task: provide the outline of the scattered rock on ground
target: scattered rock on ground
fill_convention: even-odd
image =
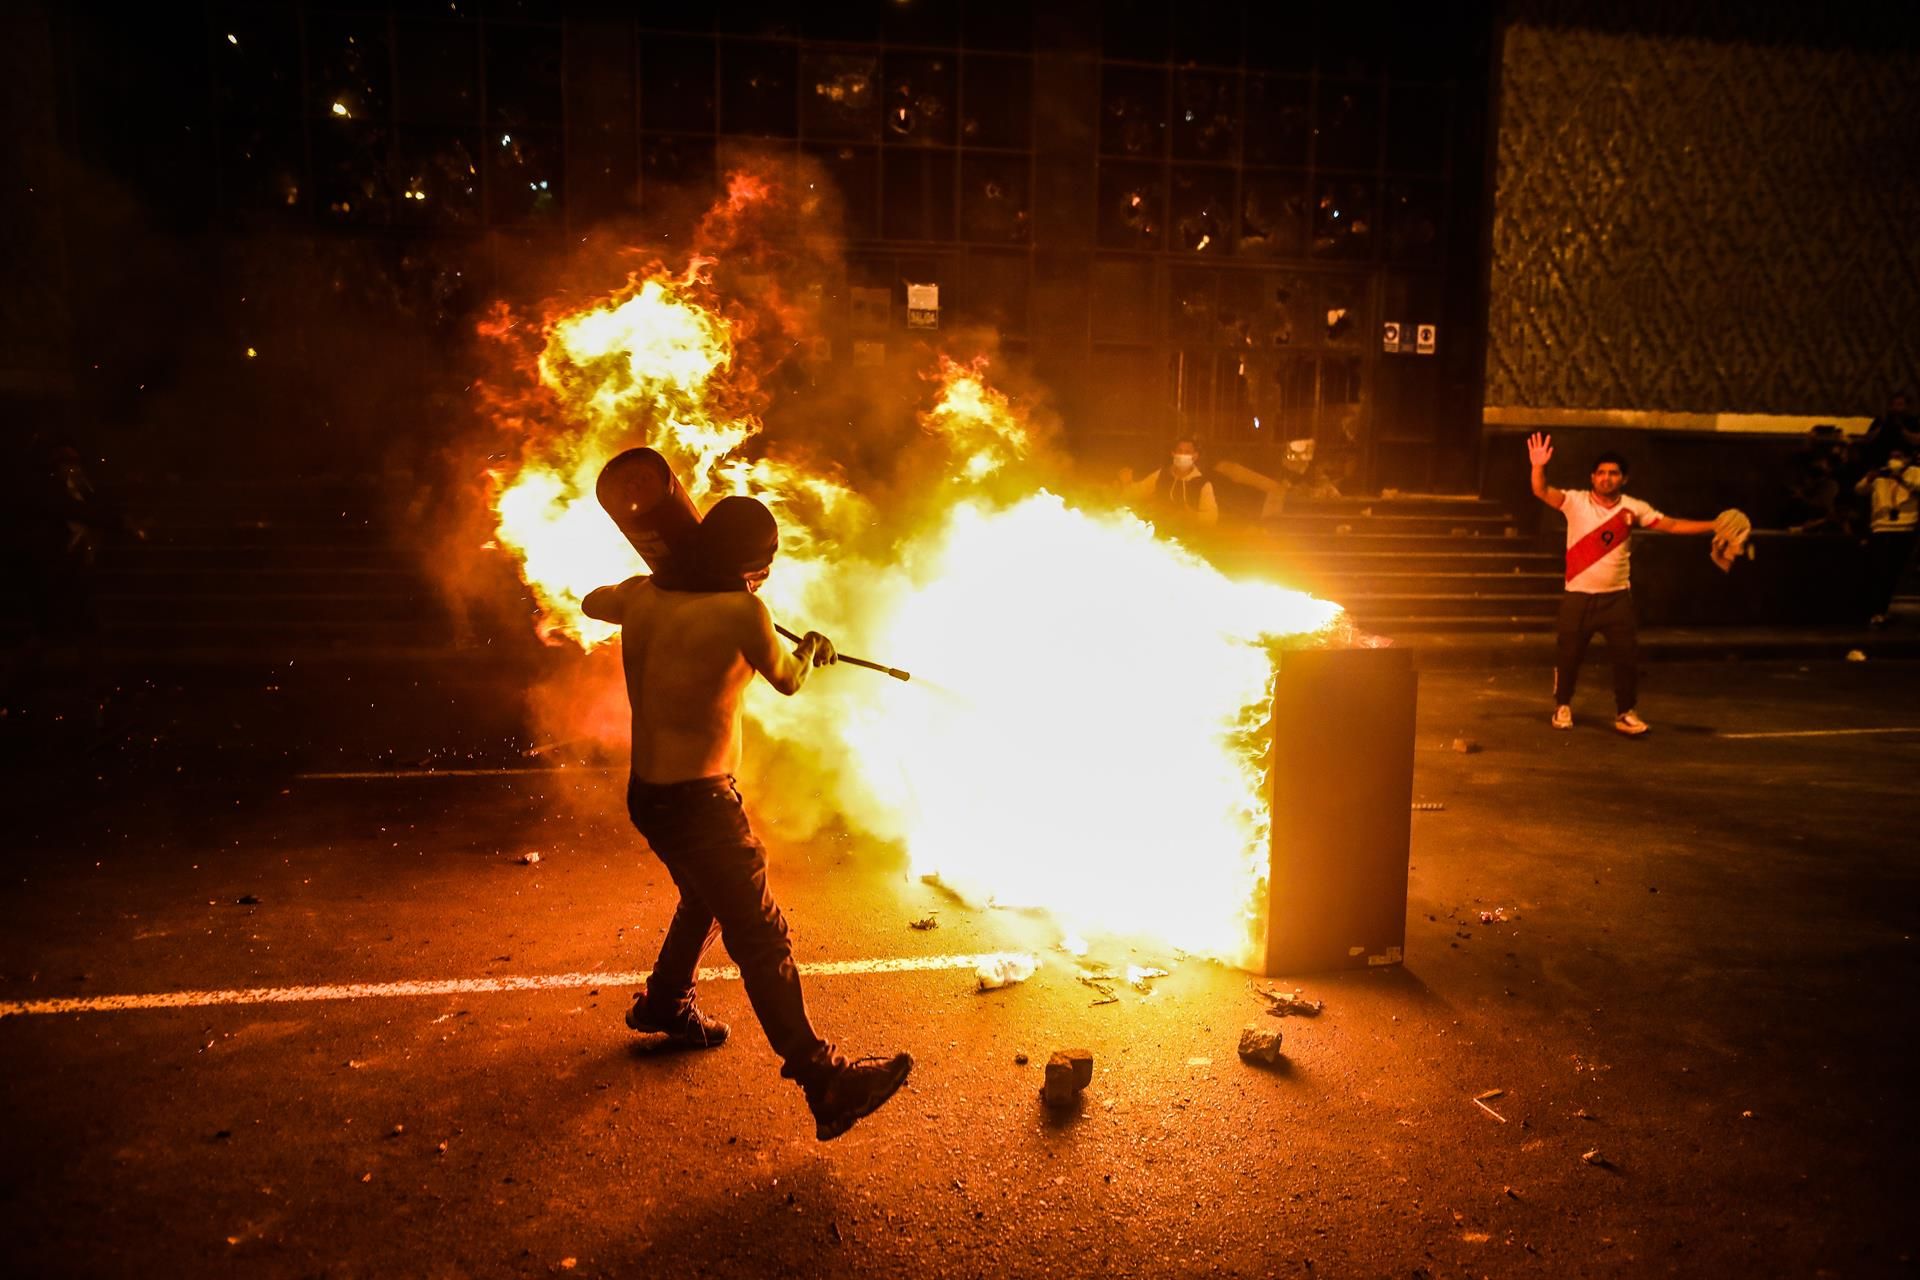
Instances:
[[[1262,1066],[1276,1066],[1283,1060],[1282,1045],[1282,1034],[1279,1030],[1263,1027],[1256,1024],[1248,1024],[1241,1032],[1238,1048],[1238,1053],[1242,1060]]]
[[[1071,1049],[1054,1052],[1046,1064],[1045,1081],[1040,1094],[1047,1105],[1057,1107],[1071,1105],[1082,1091],[1087,1088],[1092,1079],[1093,1059],[1091,1051],[1083,1049]]]

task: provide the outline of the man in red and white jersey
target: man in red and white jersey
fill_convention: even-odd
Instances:
[[[1624,495],[1628,469],[1624,457],[1612,452],[1600,454],[1591,472],[1591,490],[1561,490],[1546,484],[1545,469],[1553,454],[1550,437],[1536,432],[1528,438],[1532,493],[1567,519],[1565,594],[1558,615],[1553,727],[1572,728],[1571,704],[1579,669],[1593,634],[1604,635],[1614,671],[1615,729],[1630,736],[1646,733],[1649,726],[1637,715],[1637,633],[1629,579],[1631,533],[1636,529],[1679,534],[1712,534],[1714,523],[1667,516],[1643,501]]]

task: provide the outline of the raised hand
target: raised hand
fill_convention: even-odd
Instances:
[[[1534,467],[1545,467],[1553,455],[1553,450],[1550,436],[1536,432],[1528,437],[1527,444],[1529,462]]]

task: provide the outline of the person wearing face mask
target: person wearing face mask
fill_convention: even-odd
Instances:
[[[1915,465],[1903,450],[1897,449],[1889,454],[1885,465],[1862,476],[1855,489],[1871,503],[1871,531],[1869,539],[1868,606],[1872,626],[1877,628],[1889,624],[1892,602],[1920,532],[1920,465]]]
[[[1197,444],[1192,438],[1181,438],[1174,443],[1168,467],[1158,469],[1129,487],[1130,495],[1146,503],[1146,515],[1175,529],[1215,526],[1219,516],[1213,485],[1198,464],[1199,452]]]
[[[748,496],[728,496],[699,518],[669,473],[642,486],[633,477],[663,470],[663,462],[615,460],[602,480],[600,501],[663,578],[640,576],[591,592],[581,605],[586,615],[621,627],[622,667],[631,708],[631,763],[627,792],[629,817],[669,873],[680,897],[653,969],[626,1016],[626,1026],[683,1048],[704,1049],[724,1045],[730,1028],[695,1005],[694,987],[701,960],[717,937],[738,966],[750,1004],[788,1078],[801,1085],[820,1140],[834,1139],[895,1095],[913,1064],[909,1054],[850,1062],[817,1033],[809,1018],[784,916],[772,895],[764,849],[749,825],[735,777],[741,759],[741,695],[757,675],[786,697],[800,693],[813,669],[835,663],[837,654],[827,637],[811,631],[790,652],[783,647],[758,591],[769,575],[778,545],[778,526],[768,507]],[[664,491],[668,517],[655,513]]]

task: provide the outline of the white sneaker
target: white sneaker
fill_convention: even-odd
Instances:
[[[1637,714],[1635,710],[1629,710],[1618,715],[1615,722],[1615,727],[1618,732],[1632,736],[1637,736],[1649,732],[1649,727]]]
[[[1564,705],[1558,705],[1554,710],[1551,721],[1552,727],[1558,730],[1567,730],[1573,727],[1573,718],[1570,706]]]

